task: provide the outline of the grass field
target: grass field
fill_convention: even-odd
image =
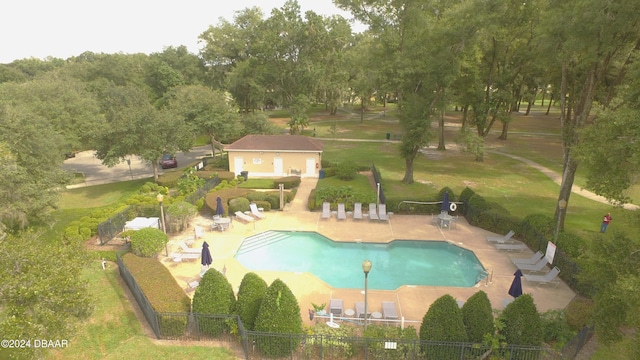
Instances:
[[[144,331],[123,291],[123,283],[114,265],[110,264],[107,270],[102,270],[100,262],[93,262],[91,268],[86,269],[84,276],[89,284],[89,290],[94,302],[95,307],[92,316],[85,322],[80,324],[75,337],[68,339],[70,344],[68,348],[51,351],[48,359],[76,359],[80,360],[103,359],[129,359],[150,360],[165,359],[188,360],[223,360],[236,358],[228,349],[210,346],[198,346],[191,344],[186,346],[168,341],[158,342],[151,339]]]

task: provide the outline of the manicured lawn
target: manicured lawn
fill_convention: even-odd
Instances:
[[[93,262],[91,268],[86,270],[84,276],[88,280],[90,293],[94,300],[95,309],[91,317],[84,323],[80,324],[75,337],[68,339],[70,346],[65,349],[54,350],[49,353],[48,359],[76,359],[80,360],[101,359],[138,359],[142,360],[173,359],[195,360],[200,359],[206,360],[217,359],[235,359],[230,350],[218,347],[189,345],[183,346],[177,344],[159,343],[146,336],[141,325],[132,309],[132,305],[124,294],[118,272],[114,264],[109,264],[108,270],[103,271],[99,262]]]
[[[126,200],[129,197],[139,191],[141,186],[147,182],[153,182],[152,178],[147,179],[143,179],[119,182],[115,183],[98,185],[66,190],[61,194],[60,207],[62,209],[96,208]]]

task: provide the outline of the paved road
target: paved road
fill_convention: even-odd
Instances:
[[[93,150],[77,153],[75,158],[66,159],[63,165],[63,169],[83,174],[85,178],[85,182],[78,184],[70,185],[66,188],[74,188],[130,180],[148,178],[153,177],[153,170],[152,165],[144,162],[136,156],[131,156],[130,161],[130,165],[124,162],[112,167],[108,167],[103,165],[100,160],[95,157]],[[187,165],[206,155],[211,154],[211,150],[210,146],[201,146],[193,149],[187,153],[176,153],[179,168],[183,168]],[[159,173],[162,174],[163,170],[159,168]]]

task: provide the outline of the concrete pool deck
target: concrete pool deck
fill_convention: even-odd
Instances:
[[[212,220],[200,217],[193,223],[206,229],[204,236],[196,240],[192,247],[201,248],[203,241],[208,241],[213,259],[212,268],[221,270],[226,267],[226,276],[236,292],[244,275],[250,271],[233,258],[244,238],[269,230],[298,231],[316,231],[335,241],[356,241],[386,243],[395,239],[418,240],[444,240],[473,251],[489,273],[489,278],[470,288],[418,286],[403,286],[395,290],[368,290],[369,312],[381,312],[381,301],[395,301],[399,317],[404,317],[409,326],[414,320],[417,327],[432,302],[443,295],[449,294],[458,300],[465,301],[478,290],[486,292],[494,309],[504,309],[503,300],[512,298],[507,294],[517,267],[512,263],[511,258],[527,258],[534,254],[529,250],[518,252],[499,251],[485,239],[489,235],[498,235],[469,225],[463,217],[459,218],[457,226],[450,230],[442,230],[435,226],[430,215],[392,215],[389,222],[361,220],[354,220],[348,216],[346,220],[337,220],[335,214],[329,219],[321,219],[321,213],[306,211],[306,191],[299,190],[294,203],[283,211],[265,212],[266,218],[252,223],[244,223],[234,220],[231,228],[223,232],[209,231]],[[343,299],[344,310],[355,309],[355,302],[363,300],[364,276],[360,262],[345,270],[362,279],[362,289],[345,289],[333,288],[312,274],[269,271],[255,271],[269,284],[278,277],[287,284],[298,299],[303,320],[309,325],[308,309],[313,309],[313,304],[327,304],[326,311],[331,298]],[[576,295],[562,280],[557,286],[538,286],[523,279],[523,291],[532,295],[539,312],[565,308]],[[200,259],[176,263],[170,258],[161,256],[161,260],[173,274],[180,286],[187,289],[187,282],[198,277],[201,270]],[[194,235],[190,232],[172,237],[169,243],[169,252],[179,252],[178,241]],[[375,262],[368,277],[385,276],[377,271]],[[302,186],[315,188],[314,179],[305,179]],[[551,269],[547,266],[544,271]]]

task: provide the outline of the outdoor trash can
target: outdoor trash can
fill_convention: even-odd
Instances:
[[[246,180],[244,181],[248,180],[248,171],[242,171],[240,172],[241,176]]]
[[[324,169],[320,169],[319,172],[319,179],[324,179],[325,177],[325,173]]]
[[[386,139],[389,140],[390,140],[391,136],[391,133],[386,133]]]

